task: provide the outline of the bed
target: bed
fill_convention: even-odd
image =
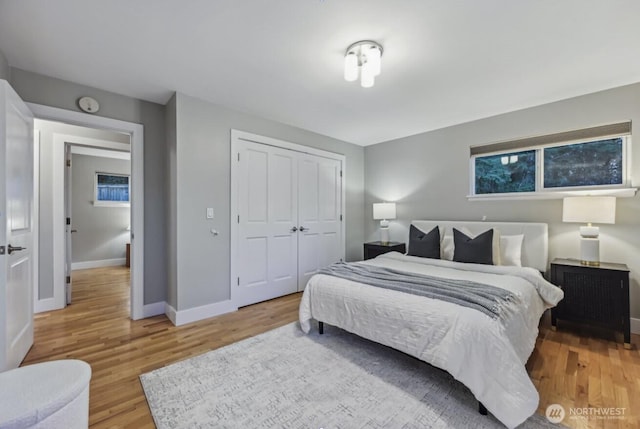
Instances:
[[[354,269],[383,270],[393,273],[412,273],[453,282],[463,282],[486,285],[513,298],[508,305],[511,309],[494,316],[457,303],[380,287],[328,274],[316,274],[307,284],[300,304],[299,317],[302,330],[308,334],[313,320],[335,326],[406,353],[448,372],[469,388],[479,402],[482,411],[485,407],[507,427],[512,428],[520,424],[535,412],[538,406],[539,396],[526,371],[525,364],[534,349],[540,318],[545,310],[556,305],[563,297],[562,290],[544,280],[541,273],[547,270],[548,225],[542,223],[413,221],[412,226],[425,233],[437,228],[442,239],[440,243],[442,257],[455,227],[472,237],[491,229],[502,238],[521,237],[518,262],[522,265],[486,265],[404,255],[396,252],[387,253],[370,260],[350,264]]]

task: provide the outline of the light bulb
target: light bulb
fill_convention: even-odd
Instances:
[[[371,46],[368,50],[366,55],[367,57],[367,61],[370,65],[374,76],[378,76],[381,71],[381,53],[380,49],[376,46]]]
[[[511,155],[510,158],[509,162],[512,163],[514,163],[518,161],[518,155]]]
[[[371,63],[366,62],[362,65],[361,76],[361,86],[364,88],[368,88],[373,86],[374,84],[374,76],[372,68],[370,64]]]
[[[504,165],[508,165],[509,163],[509,158],[508,156],[505,156],[501,157],[501,164]]]
[[[351,82],[356,80],[358,76],[358,60],[356,54],[350,51],[345,57],[344,68],[344,76],[345,80]]]

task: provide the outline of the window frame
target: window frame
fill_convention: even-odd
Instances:
[[[580,194],[614,194],[620,192],[620,196],[626,196],[626,191],[633,191],[631,196],[635,194],[636,189],[631,187],[631,148],[632,142],[630,134],[615,134],[588,138],[576,139],[559,142],[521,147],[513,149],[469,155],[469,199],[485,200],[490,199],[498,199],[561,198],[569,194],[573,195]],[[595,142],[616,138],[622,138],[622,183],[613,185],[609,184],[601,185],[559,187],[544,187],[544,149],[554,147],[568,146],[576,144]],[[475,163],[476,158],[529,151],[535,149],[535,191],[527,192],[517,192],[476,194],[475,189],[476,178]]]
[[[97,207],[130,207],[131,201],[131,176],[128,174],[115,173],[99,172],[95,172],[94,177],[94,198],[93,205]],[[127,177],[128,187],[128,192],[129,200],[125,202],[123,201],[110,201],[98,200],[98,177],[99,175]]]

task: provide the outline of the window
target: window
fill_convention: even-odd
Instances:
[[[630,123],[617,124],[577,131],[499,143],[471,148],[471,196],[503,195],[507,196],[532,195],[566,191],[625,188],[629,187],[629,172],[627,168],[627,147],[631,144]],[[612,130],[619,131],[618,135],[611,134]]]
[[[535,161],[536,155],[535,150],[500,154],[475,158],[475,194],[487,194],[521,192],[531,192],[535,191],[535,177],[536,165]]]
[[[544,188],[577,187],[607,185],[623,185],[623,139],[619,137],[591,142],[545,148],[543,152],[544,162]]]
[[[108,173],[96,173],[95,178],[95,194],[94,205],[99,206],[130,206],[130,192],[129,175],[114,174]]]

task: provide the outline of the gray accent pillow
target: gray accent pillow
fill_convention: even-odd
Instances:
[[[413,225],[410,226],[409,247],[408,255],[436,259],[440,259],[440,234],[439,229],[436,225],[430,232],[426,233],[419,229]]]
[[[454,244],[455,247],[453,260],[457,262],[472,263],[493,265],[493,253],[492,249],[493,239],[493,228],[478,235],[474,238],[469,237],[455,228],[453,228]]]

